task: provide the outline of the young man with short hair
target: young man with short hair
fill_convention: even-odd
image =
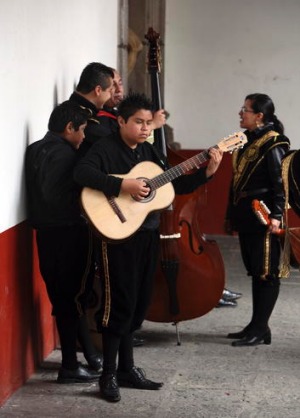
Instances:
[[[79,197],[80,189],[73,179],[73,169],[78,160],[78,150],[84,138],[84,130],[87,123],[88,113],[75,103],[67,101],[55,107],[51,114],[48,126],[49,130],[44,138],[28,146],[26,154],[25,165],[28,211],[28,219],[31,225],[36,231],[40,270],[53,308],[52,313],[55,317],[61,346],[62,358],[62,364],[56,380],[60,383],[81,383],[93,381],[99,377],[99,371],[102,365],[101,359],[91,343],[86,328],[84,311],[85,307],[86,289],[91,278],[88,273],[90,268],[91,239],[88,226],[81,216],[79,204]],[[87,360],[94,371],[83,367],[77,362],[77,338],[80,342]]]
[[[103,290],[103,300],[98,317],[98,329],[102,332],[103,348],[103,373],[99,380],[101,396],[112,403],[121,400],[119,386],[150,390],[160,389],[164,384],[147,379],[143,370],[135,366],[133,355],[133,334],[143,323],[150,300],[153,280],[157,265],[159,246],[159,224],[160,216],[158,212],[151,212],[136,232],[123,242],[110,243],[102,240],[100,244],[101,251],[100,266]],[[131,94],[122,101],[118,108],[119,131],[110,136],[97,141],[80,161],[74,171],[75,179],[80,186],[85,186],[102,191],[107,196],[118,197],[120,193],[132,196],[134,200],[140,201],[148,196],[150,189],[145,180],[132,177],[123,178],[111,173],[126,174],[138,163],[149,161],[156,163],[164,170],[166,166],[165,159],[147,140],[153,127],[153,112],[152,103],[142,94]],[[221,161],[222,153],[216,149],[211,149],[210,160],[207,168],[201,168],[192,174],[179,177],[172,182],[177,193],[187,193],[191,192],[213,175]]]

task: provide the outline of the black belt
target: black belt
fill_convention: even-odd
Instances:
[[[246,191],[242,191],[237,194],[237,197],[238,199],[243,198],[254,196],[259,194],[263,194],[269,192],[269,189],[267,188],[262,188],[253,190]]]

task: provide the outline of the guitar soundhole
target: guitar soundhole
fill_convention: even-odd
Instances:
[[[149,185],[149,180],[146,178],[140,177],[136,179],[140,179],[144,180],[147,185],[150,189],[150,191],[148,195],[146,196],[141,200],[137,199],[136,197],[132,195],[132,198],[136,201],[140,203],[147,203],[151,201],[155,198],[156,192],[156,190],[152,190],[151,187],[150,183]]]

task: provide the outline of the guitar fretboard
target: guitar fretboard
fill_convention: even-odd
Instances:
[[[190,158],[160,174],[147,182],[152,190],[155,190],[161,187],[184,174],[194,169],[199,169],[201,165],[209,159],[209,150],[205,150],[200,153]],[[212,148],[218,148],[217,145]]]

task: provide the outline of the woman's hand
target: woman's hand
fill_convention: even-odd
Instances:
[[[268,228],[269,232],[275,234],[279,232],[280,226],[280,221],[276,219],[272,218],[270,218],[270,223]]]

